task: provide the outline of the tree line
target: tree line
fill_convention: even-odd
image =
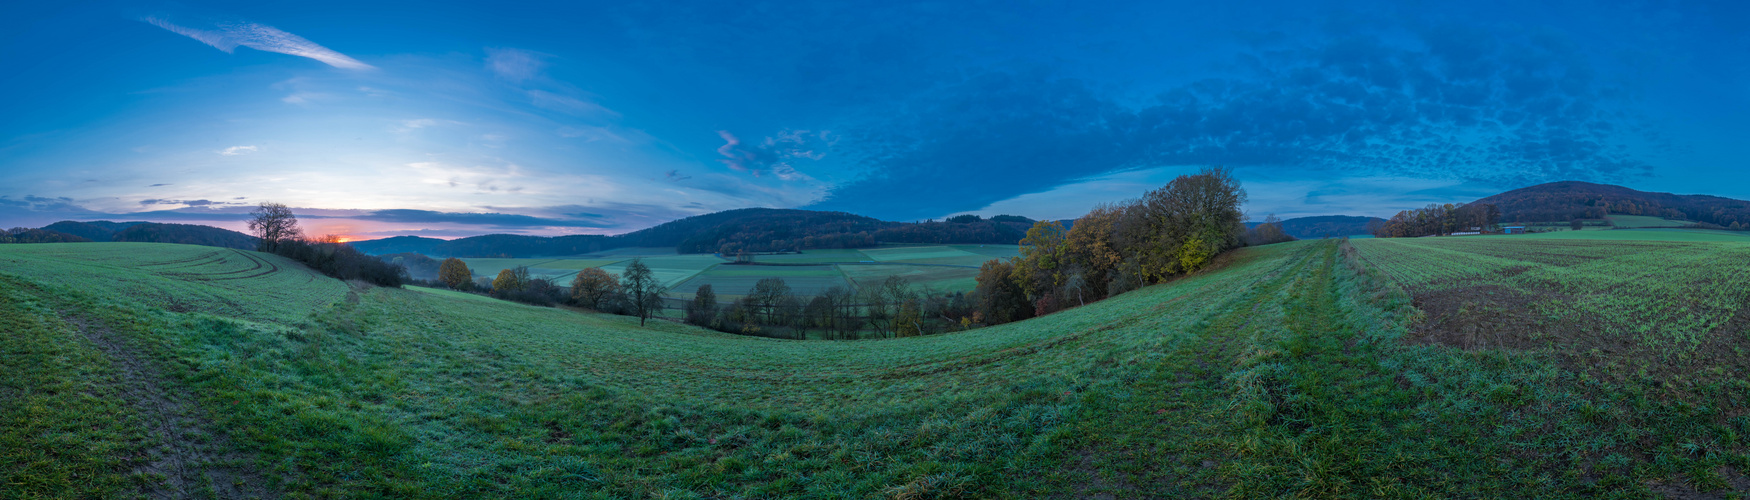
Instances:
[[[856,288],[832,286],[815,295],[795,294],[782,278],[774,277],[762,279],[745,295],[724,305],[719,303],[714,289],[709,283],[696,290],[694,299],[685,303],[685,318],[688,323],[725,332],[781,338],[808,339],[813,331],[822,338],[834,340],[903,337],[933,334],[970,327],[955,322],[956,313],[970,310],[964,293],[940,293],[916,287],[903,277],[889,276],[879,282]]]
[[[1494,232],[1502,213],[1496,205],[1484,203],[1467,204],[1429,204],[1425,208],[1401,211],[1386,221],[1375,221],[1370,228],[1370,233],[1380,238],[1397,237],[1442,236],[1460,232]]]
[[[622,276],[598,268],[587,268],[574,275],[568,292],[552,279],[532,276],[528,266],[519,266],[502,270],[491,279],[482,283],[476,281],[472,271],[462,259],[450,257],[439,263],[434,281],[419,284],[487,294],[495,298],[542,306],[568,305],[597,311],[639,317],[641,325],[667,308],[663,296],[667,290],[649,267],[639,258],[632,259]]]

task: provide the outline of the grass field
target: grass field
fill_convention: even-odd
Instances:
[[[681,284],[693,276],[714,266],[727,262],[723,259],[707,254],[694,254],[692,255],[678,255],[642,257],[642,262],[650,268],[662,285],[671,288]],[[632,261],[628,259],[614,264],[604,266],[600,268],[617,276],[623,275],[626,267]]]
[[[689,299],[700,284],[712,283],[717,294],[732,297],[741,294],[761,277],[783,277],[797,294],[814,294],[834,285],[854,285],[883,279],[888,275],[904,275],[915,284],[943,292],[965,292],[975,287],[976,268],[989,259],[1019,255],[1015,245],[955,245],[951,246],[891,246],[865,250],[847,249],[809,250],[799,254],[759,255],[754,257],[755,263],[780,264],[784,266],[755,266],[733,271],[726,268],[721,273],[705,273],[710,269],[729,260],[705,254],[679,255],[668,249],[629,248],[570,258],[464,258],[474,275],[492,278],[501,270],[528,265],[532,276],[553,279],[563,286],[581,269],[596,267],[618,275],[634,256],[643,259],[670,289],[670,298]],[[959,266],[965,269],[941,268],[914,265],[874,266],[857,265],[866,262]],[[810,264],[843,264],[843,270],[823,274]],[[789,268],[795,264],[814,271],[800,272]]]
[[[754,262],[791,264],[798,263],[834,263],[867,261],[873,259],[854,249],[820,249],[816,250],[809,250],[796,254],[760,255],[753,256]]]
[[[1694,229],[1658,228],[1603,230],[1589,229],[1585,231],[1562,231],[1517,235],[1485,235],[1480,238],[1539,239],[1562,240],[1644,241],[1697,242],[1750,242],[1750,232]],[[1468,236],[1464,238],[1479,238],[1478,236]]]
[[[970,253],[978,254],[991,258],[996,258],[1005,259],[1011,257],[1019,257],[1019,245],[993,244],[986,245],[952,245],[949,247]]]
[[[694,276],[669,291],[669,296],[689,298],[704,284],[710,284],[721,302],[726,302],[734,297],[746,295],[760,279],[775,277],[784,279],[794,295],[818,295],[833,286],[850,286],[845,277],[835,266],[748,266],[718,265]]]
[[[1634,498],[1742,494],[1750,489],[1750,374],[1746,374],[1745,244],[1511,240],[1505,237],[1423,239],[1297,242],[1235,251],[1208,272],[1034,320],[939,336],[866,341],[788,341],[726,335],[680,325],[520,305],[445,291],[356,288],[249,251],[239,260],[205,247],[103,243],[0,246],[0,483],[7,498],[156,496],[672,498],[926,498],[1401,497]],[[1480,327],[1493,313],[1533,327],[1507,329],[1521,341]]]
[[[1616,215],[1611,215],[1606,217],[1617,227],[1628,228],[1647,228],[1670,227],[1680,227],[1692,223],[1687,221],[1671,220],[1658,217],[1646,216]]]
[[[881,265],[839,265],[840,270],[853,282],[859,286],[874,285],[893,275],[904,277],[913,285],[921,288],[925,287],[938,292],[965,292],[975,288],[978,269],[973,268],[895,264],[883,264]]]

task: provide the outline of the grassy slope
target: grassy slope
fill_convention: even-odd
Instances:
[[[82,485],[96,494],[131,488],[129,457],[144,449],[131,425],[89,426],[95,415],[126,415],[138,405],[115,401],[98,352],[80,341],[82,329],[61,316],[99,324],[139,356],[164,367],[162,384],[194,394],[208,422],[293,495],[432,497],[450,495],[741,497],[1150,496],[1197,494],[1344,496],[1648,496],[1667,481],[1710,489],[1729,486],[1746,462],[1745,383],[1724,382],[1706,408],[1652,404],[1633,382],[1585,381],[1538,352],[1471,351],[1399,342],[1418,313],[1402,290],[1354,267],[1335,241],[1308,241],[1241,251],[1223,269],[1036,320],[952,335],[883,341],[793,342],[729,336],[664,323],[642,330],[625,318],[582,314],[421,291],[369,289],[318,306],[285,308],[264,301],[251,321],[233,322],[223,302],[176,313],[99,288],[82,290],[43,268],[61,262],[0,247],[0,303],[24,332],[8,345],[35,360],[8,365],[0,390],[37,399],[0,399],[7,449],[43,450],[62,439],[97,451],[41,457],[0,469],[7,483],[87,474],[107,479]],[[86,264],[93,277],[133,280],[140,271]],[[335,287],[316,280],[309,295],[330,298]],[[90,430],[85,434],[44,433],[37,427]],[[162,255],[197,248],[164,245]]]

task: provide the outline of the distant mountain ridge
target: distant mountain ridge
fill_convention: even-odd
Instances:
[[[1611,214],[1654,216],[1690,220],[1728,227],[1750,225],[1750,201],[1707,195],[1680,195],[1669,193],[1645,192],[1621,186],[1574,181],[1561,181],[1521,188],[1479,199],[1473,203],[1495,204],[1502,212],[1502,222],[1561,222],[1576,219],[1599,219]]]
[[[882,243],[918,243],[1017,244],[1034,221],[1020,216],[997,216],[988,219],[964,216],[945,221],[910,223],[885,221],[848,213],[789,209],[751,208],[717,212],[684,218],[634,232],[614,236],[580,235],[549,237],[499,234],[468,237],[452,240],[408,236],[353,242],[353,247],[374,255],[409,252],[441,257],[525,257],[574,255],[627,247],[674,247],[680,253],[734,253],[744,250],[752,252],[826,248],[866,248]]]
[[[1288,219],[1281,221],[1283,232],[1298,239],[1311,239],[1369,234],[1369,225],[1375,221],[1385,221],[1379,217],[1330,215],[1328,216],[1313,216]],[[1255,227],[1262,222],[1247,222],[1248,227]]]

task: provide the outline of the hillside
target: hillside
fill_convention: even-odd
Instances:
[[[211,487],[215,496],[546,497],[1156,498],[1161,497],[1476,497],[1697,496],[1744,484],[1747,397],[1743,311],[1750,273],[1682,272],[1750,261],[1748,245],[1659,243],[1656,259],[1618,243],[1529,242],[1533,247],[1492,249],[1483,238],[1368,242],[1303,241],[1235,251],[1217,269],[1041,318],[960,333],[876,341],[783,341],[727,335],[659,321],[640,329],[633,319],[519,305],[450,291],[351,287],[270,255],[205,247],[103,243],[0,246],[0,387],[14,397],[0,399],[0,478],[18,495],[183,497]],[[1569,270],[1569,265],[1619,258],[1676,283],[1710,279],[1711,296],[1688,297],[1695,288],[1641,280],[1633,292],[1566,317],[1523,311],[1523,330],[1466,329],[1496,318],[1449,312],[1530,305],[1563,309],[1564,294],[1522,300],[1515,295],[1439,294],[1473,276],[1488,286],[1548,285],[1571,273],[1589,288],[1611,280],[1608,266]],[[1639,332],[1637,311],[1653,311],[1660,328]],[[1537,322],[1552,322],[1563,335],[1537,337]],[[1423,316],[1464,318],[1450,325],[1418,323]]]
[[[40,229],[72,235],[94,242],[138,242],[173,243],[244,249],[255,249],[256,237],[225,229],[202,225],[144,222],[79,221],[60,221]]]
[[[1726,227],[1750,225],[1750,201],[1739,200],[1709,195],[1683,195],[1637,191],[1626,187],[1573,181],[1562,181],[1521,188],[1477,200],[1473,203],[1494,204],[1501,209],[1503,222],[1557,222],[1578,219],[1599,219],[1611,214],[1653,216],[1697,221]]]
[[[407,236],[355,242],[351,245],[373,255],[408,252],[421,253],[437,257],[505,257],[516,258],[575,255],[629,247],[669,247],[681,253],[704,253],[769,252],[782,250],[868,248],[881,243],[908,243],[1017,244],[1034,221],[1016,216],[1000,216],[987,219],[972,218],[962,222],[937,221],[917,223],[889,222],[847,213],[785,209],[751,208],[724,211],[684,218],[634,232],[612,236],[582,235],[550,237],[496,234],[445,240]]]
[[[143,242],[187,244],[240,249],[255,249],[258,238],[231,230],[201,225],[158,223],[142,223],[132,225],[114,233],[110,241],[119,242]]]
[[[115,233],[144,222],[78,221],[62,221],[42,227],[42,229],[75,235],[93,241],[111,241]]]

